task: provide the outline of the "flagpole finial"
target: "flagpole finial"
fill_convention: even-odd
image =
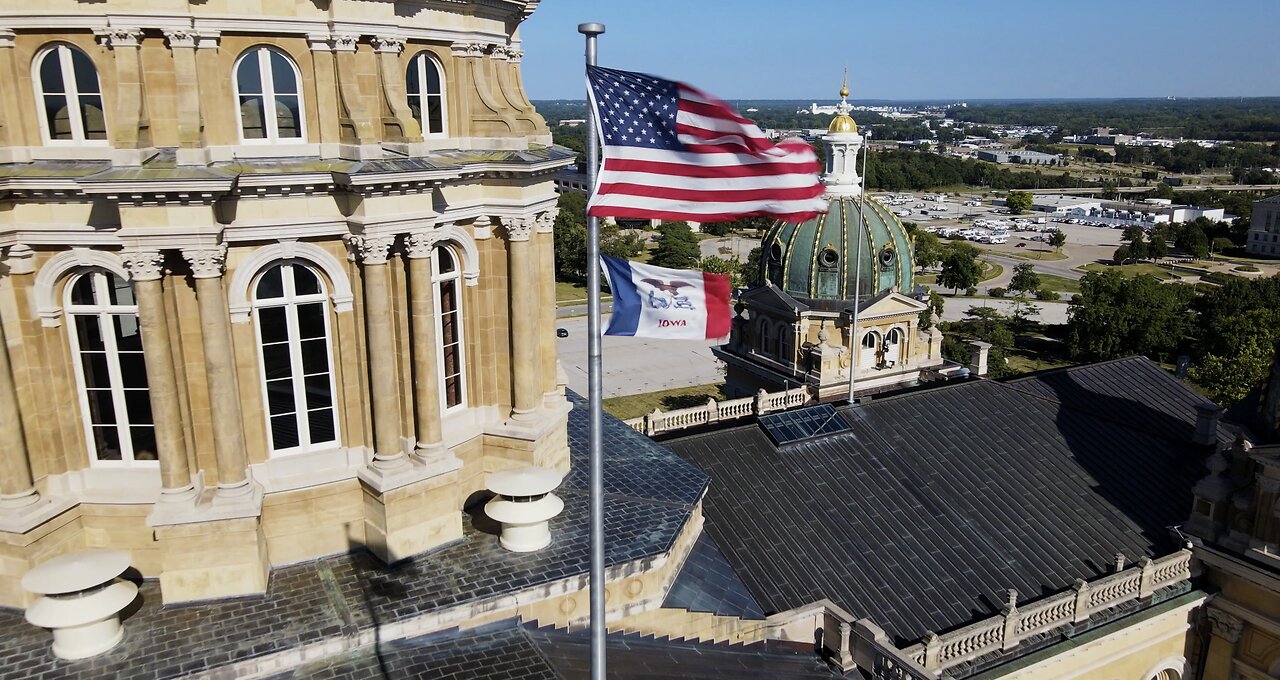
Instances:
[[[848,70],[846,66],[844,69],[844,73],[842,82],[842,86],[840,90],[840,95],[843,99],[848,97],[850,93],[848,86]]]
[[[577,29],[579,33],[589,36],[594,36],[602,34],[605,32],[605,24],[594,22],[585,23],[579,24]]]

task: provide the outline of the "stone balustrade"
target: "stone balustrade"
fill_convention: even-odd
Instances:
[[[731,420],[753,415],[760,415],[801,406],[816,398],[813,389],[808,386],[801,386],[784,391],[771,393],[761,390],[754,396],[724,401],[709,400],[703,405],[663,412],[656,408],[652,413],[624,421],[633,429],[648,436],[652,436],[666,432]]]

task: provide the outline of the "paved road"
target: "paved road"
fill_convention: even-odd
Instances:
[[[711,384],[723,381],[724,376],[710,349],[712,341],[656,340],[643,338],[604,336],[603,343],[604,397],[611,397],[651,392],[681,387]],[[558,327],[569,330],[569,337],[557,339],[558,357],[567,375],[569,387],[581,394],[587,394],[587,326],[585,317],[559,320]],[[606,314],[603,321],[607,328],[608,318]]]
[[[995,307],[1000,313],[1012,316],[1014,301],[1005,299],[974,298],[960,297],[953,298],[944,294],[944,309],[941,320],[948,321],[958,321],[964,319],[969,309],[980,306]],[[1041,323],[1053,325],[1067,323],[1068,319],[1067,314],[1068,304],[1064,302],[1042,302],[1033,300],[1032,304],[1041,310],[1036,317]]]
[[[1221,191],[1268,190],[1275,189],[1274,185],[1228,184],[1230,185],[1187,185],[1172,187],[1174,191],[1202,191],[1210,189]],[[1039,194],[1066,194],[1087,196],[1092,195],[1101,195],[1104,191],[1099,187],[1090,188],[1025,188],[1024,190]],[[1113,191],[1124,193],[1143,193],[1151,191],[1154,187],[1119,187]],[[1114,190],[1108,189],[1106,193],[1110,193]]]

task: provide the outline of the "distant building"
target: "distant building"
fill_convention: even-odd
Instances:
[[[1075,213],[1086,213],[1092,210],[1101,209],[1102,200],[1096,199],[1066,195],[1035,195],[1033,198],[1032,211],[1064,215]]]
[[[1060,155],[1050,154],[1026,150],[988,150],[984,149],[977,152],[977,157],[981,160],[998,163],[1032,164],[1041,165],[1053,165],[1060,161]]]
[[[1251,255],[1280,256],[1280,195],[1254,202],[1251,223],[1245,250]]]

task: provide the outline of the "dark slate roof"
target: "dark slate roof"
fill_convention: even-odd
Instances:
[[[588,572],[589,562],[586,429],[586,407],[577,396],[568,419],[572,472],[557,491],[566,504],[563,513],[551,521],[553,544],[536,553],[513,553],[501,548],[496,537],[465,521],[463,539],[388,567],[363,550],[273,569],[266,595],[180,606],[163,606],[156,581],[143,582],[138,610],[128,619],[124,642],[101,656],[73,663],[56,660],[49,651],[49,633],[24,622],[20,611],[0,608],[0,667],[21,668],[21,677],[43,680],[122,678],[166,680],[323,641],[349,640],[375,626],[402,621],[459,604],[482,601]],[[606,416],[604,438],[610,461],[605,470],[605,562],[610,566],[669,552],[688,522],[709,481],[705,474],[612,417]]]
[[[662,606],[666,608],[677,608],[720,615],[759,620],[765,618],[763,611],[718,549],[710,535],[704,532],[695,544],[675,580]]]
[[[1194,431],[1196,419],[1195,407],[1209,400],[1181,381],[1169,378],[1168,372],[1142,355],[1117,360],[1064,368],[1004,381],[1008,385],[1026,393],[1064,403],[1097,416],[1117,421],[1153,434],[1189,439]],[[1230,443],[1233,433],[1223,427],[1219,432],[1219,440]]]
[[[915,641],[928,630],[943,631],[998,612],[1010,586],[1026,601],[1068,588],[1078,578],[1092,579],[1107,573],[1117,551],[1134,561],[1141,555],[1166,554],[1175,548],[1166,527],[1182,522],[1190,510],[1190,486],[1200,475],[1200,450],[1181,437],[1185,423],[1134,398],[1115,397],[1112,407],[1156,428],[1137,428],[1098,415],[1090,393],[1065,389],[1062,401],[1030,397],[1027,391],[993,381],[974,381],[877,400],[842,411],[853,431],[777,448],[756,423],[672,440],[665,444],[712,475],[713,483],[704,502],[705,527],[767,614],[829,598],[858,617],[869,617],[901,642]],[[1134,395],[1160,394],[1174,378],[1164,372],[1132,371]]]
[[[588,636],[560,631],[527,629],[504,622],[480,629],[431,635],[409,640],[386,643],[351,654],[331,658],[273,676],[269,680],[404,680],[427,678],[446,680],[574,680],[590,678],[590,652]],[[660,641],[629,635],[610,635],[607,640],[607,677],[616,680],[651,680],[675,678],[710,680],[766,679],[827,680],[840,677],[811,651],[761,643],[746,646]]]

